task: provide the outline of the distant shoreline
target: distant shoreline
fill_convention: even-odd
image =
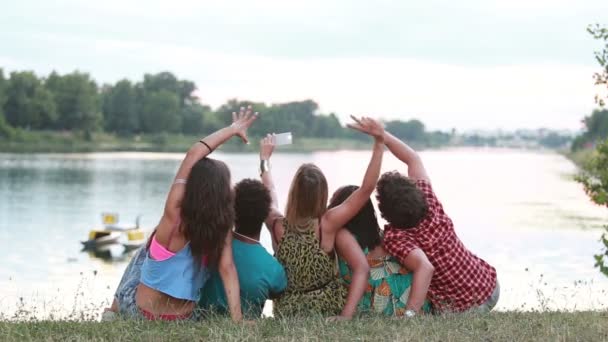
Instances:
[[[88,139],[81,135],[68,132],[32,131],[26,131],[19,137],[9,140],[0,140],[0,153],[30,154],[41,153],[83,153],[106,152],[145,152],[174,153],[185,152],[202,137],[199,136],[190,136],[179,134],[142,135],[123,137],[105,133],[95,133]],[[321,151],[360,150],[367,150],[371,148],[371,140],[361,140],[338,138],[302,138],[294,137],[294,144],[289,146],[281,146],[281,152],[290,153],[305,153]],[[245,153],[258,151],[258,137],[250,137],[250,144],[245,145],[235,137],[220,147],[219,151],[226,153]]]
[[[184,153],[202,137],[200,136],[162,133],[158,134],[146,134],[122,137],[117,135],[99,132],[92,134],[88,137],[81,133],[49,131],[22,131],[17,136],[9,140],[0,138],[0,153],[29,154],[64,153],[140,152],[161,153]],[[372,139],[365,137],[361,140],[349,138],[300,138],[295,136],[293,145],[280,146],[280,153],[307,153],[329,151],[351,151],[370,150],[372,143]],[[557,149],[498,146],[484,146],[452,144],[434,145],[413,141],[407,142],[417,150],[433,150],[449,148],[484,148],[547,152],[560,152],[569,158],[573,159],[570,153]],[[225,153],[250,153],[258,151],[258,143],[259,137],[250,137],[250,144],[246,145],[235,137],[220,147],[218,151]]]

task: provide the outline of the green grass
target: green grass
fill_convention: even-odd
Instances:
[[[148,341],[235,340],[267,340],[272,341],[295,340],[322,341],[350,341],[354,340],[369,341],[468,341],[472,340],[493,341],[608,341],[608,312],[579,312],[575,313],[555,312],[532,312],[528,313],[510,312],[497,312],[486,315],[453,315],[433,317],[419,317],[407,320],[396,320],[379,317],[369,317],[356,319],[350,322],[327,323],[323,318],[317,317],[293,320],[262,319],[250,325],[234,324],[227,319],[213,319],[208,321],[179,323],[118,320],[113,322],[79,322],[57,321],[15,322],[0,322],[0,340],[5,341],[43,340],[48,341],[107,341],[126,341],[143,340]]]

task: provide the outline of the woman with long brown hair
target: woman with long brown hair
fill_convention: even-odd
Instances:
[[[373,153],[360,188],[339,206],[327,211],[328,189],[327,182],[321,170],[313,164],[305,164],[300,167],[293,179],[289,193],[284,217],[278,209],[274,186],[269,169],[269,160],[274,148],[274,136],[268,136],[261,142],[261,178],[271,192],[273,200],[271,213],[266,222],[271,233],[277,259],[284,265],[288,279],[287,289],[274,303],[274,316],[290,316],[316,314],[338,316],[336,319],[349,319],[354,315],[357,305],[366,287],[369,269],[364,255],[351,234],[345,234],[339,231],[361,208],[365,204],[375,187],[380,171],[382,161],[384,128],[380,122],[369,118],[355,119],[356,123],[351,127],[374,137]],[[347,291],[337,276],[337,252],[353,268],[353,279]]]
[[[249,107],[233,114],[233,124],[202,139],[190,148],[180,166],[169,193],[161,219],[147,245],[137,253],[128,267],[115,295],[113,310],[132,317],[142,317],[153,320],[175,320],[191,318],[201,288],[208,277],[210,269],[217,269],[223,282],[232,319],[239,322],[242,318],[238,279],[232,256],[232,238],[231,231],[234,221],[233,193],[231,187],[230,171],[224,162],[206,157],[215,149],[232,137],[237,136],[247,143],[246,129],[258,118]]]

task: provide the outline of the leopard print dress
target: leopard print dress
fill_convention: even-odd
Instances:
[[[330,256],[321,249],[320,243],[315,234],[316,220],[312,220],[303,226],[295,226],[283,219],[285,233],[279,245],[276,257],[284,267],[288,278],[288,284],[284,293],[274,301],[274,317],[288,317],[314,314],[327,315],[338,315],[344,307],[347,294],[347,289],[340,280],[337,273],[336,256]]]

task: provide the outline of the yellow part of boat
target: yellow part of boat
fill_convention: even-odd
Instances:
[[[132,231],[128,231],[127,234],[128,240],[131,241],[143,240],[145,237],[144,232],[140,230],[134,230]]]

